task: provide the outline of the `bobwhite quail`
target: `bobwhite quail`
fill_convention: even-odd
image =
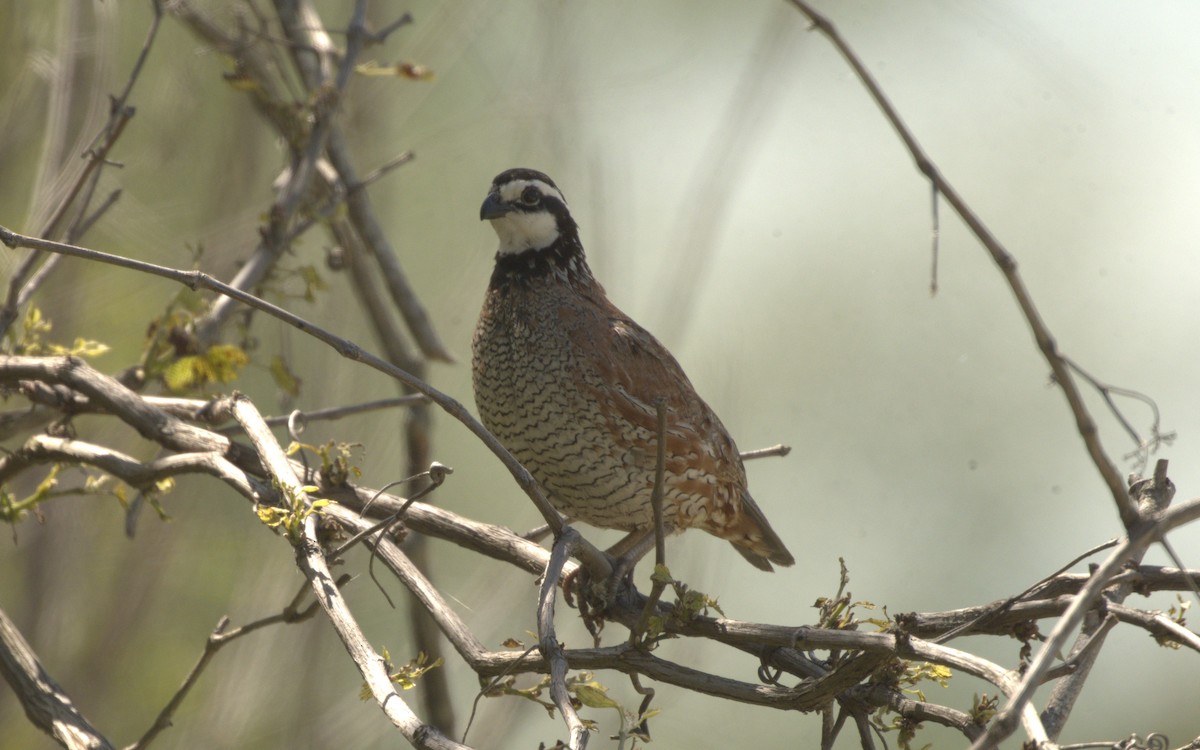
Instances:
[[[481,421],[533,475],[561,513],[599,527],[645,533],[654,527],[651,497],[656,474],[657,403],[665,403],[667,419],[663,509],[664,523],[672,532],[695,527],[731,542],[737,551],[756,567],[771,572],[773,563],[789,567],[795,561],[748,492],[745,470],[736,445],[716,415],[698,395],[674,357],[657,339],[613,305],[593,276],[563,194],[549,177],[532,169],[511,169],[496,176],[481,209],[481,220],[489,220],[500,239],[495,264],[473,341],[473,383]]]

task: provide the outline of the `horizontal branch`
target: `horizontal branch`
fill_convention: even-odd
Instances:
[[[12,410],[0,413],[0,439],[5,439],[19,432],[44,425],[64,412],[70,414],[100,414],[109,412],[103,404],[95,403],[83,394],[62,386],[54,386],[39,380],[24,380],[17,383],[18,392],[37,406],[32,409]],[[419,394],[375,400],[342,406],[307,410],[295,410],[287,415],[265,418],[269,427],[283,426],[294,420],[303,423],[319,421],[334,421],[345,417],[389,408],[406,407],[427,402],[427,398]],[[213,426],[228,422],[230,418],[227,410],[219,408],[222,398],[203,399],[165,396],[140,395],[145,403],[177,418]]]
[[[640,673],[681,687],[733,699],[794,710],[812,710],[855,689],[889,658],[917,659],[942,664],[987,680],[1009,693],[1014,687],[1008,672],[993,664],[913,636],[940,632],[988,610],[991,606],[899,618],[908,633],[874,633],[745,623],[725,618],[698,617],[683,623],[671,622],[669,606],[661,603],[657,609],[674,635],[709,638],[755,655],[766,663],[803,678],[792,688],[739,681],[694,670],[644,653],[587,649],[564,651],[571,668],[607,668]],[[273,492],[261,478],[260,459],[244,446],[237,463],[217,452],[172,454],[143,465],[131,457],[81,441],[39,435],[0,462],[0,474],[10,477],[17,462],[46,461],[85,463],[120,476],[134,486],[143,486],[176,472],[199,471],[216,475],[256,502]],[[227,439],[181,421],[75,359],[0,358],[0,377],[43,378],[98,396],[128,422],[143,422],[149,437],[164,445],[226,445]],[[504,528],[485,524],[418,502],[408,508],[404,521],[410,528],[469,548],[538,575],[545,571],[548,551]],[[1077,599],[1064,595],[1015,603],[1005,611],[975,624],[976,632],[1003,632],[1002,625],[1062,615]],[[512,666],[512,654],[486,652],[457,617],[438,620],[443,631],[462,628],[452,640],[471,666],[486,676]],[[1196,572],[1146,566],[1145,570],[1121,571],[1103,586],[1118,580],[1136,591],[1151,588],[1186,588]],[[1163,617],[1115,606],[1109,611],[1121,620],[1195,647],[1186,635]],[[377,493],[367,488],[328,488],[326,495],[346,505],[325,511],[345,523]],[[619,602],[609,617],[628,626],[642,615],[646,600],[637,594]],[[1065,574],[1034,589],[1039,593],[1069,589],[1074,593],[1096,584],[1093,579]],[[805,656],[804,651],[861,652],[832,669]],[[1190,519],[1200,501],[1191,501],[1164,515],[1164,531]],[[406,500],[385,494],[376,498],[369,512],[376,517],[394,513]],[[427,591],[422,603],[427,609],[435,591],[426,581]],[[909,707],[912,712],[938,713],[939,707]],[[521,662],[520,669],[542,669],[542,662]],[[388,561],[388,542],[379,543],[380,557]],[[229,411],[231,401],[217,401],[212,408]],[[401,579],[423,581],[414,568]],[[169,443],[159,429],[175,436]],[[300,464],[291,461],[288,469],[294,472]],[[955,717],[947,713],[941,718],[952,723]]]
[[[146,489],[163,480],[186,474],[206,474],[223,480],[253,502],[264,502],[268,496],[260,484],[251,481],[244,472],[218,453],[187,453],[164,456],[149,462],[144,462],[109,448],[79,440],[38,435],[31,438],[18,450],[0,457],[0,484],[7,482],[19,472],[35,464],[54,463],[78,464],[91,466],[114,476],[138,489]]]
[[[0,383],[16,383],[23,380],[35,380],[64,385],[83,394],[98,407],[124,421],[146,438],[174,450],[193,452],[213,452],[228,456],[240,454],[246,457],[252,456],[227,438],[190,424],[155,407],[115,379],[94,369],[83,360],[76,357],[48,357],[0,356]]]

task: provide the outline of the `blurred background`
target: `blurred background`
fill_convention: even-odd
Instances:
[[[814,599],[836,592],[839,556],[849,566],[853,596],[899,612],[962,608],[1014,594],[1120,530],[1115,511],[998,269],[943,204],[937,295],[930,296],[930,189],[844,60],[785,2],[440,2],[372,3],[378,26],[409,10],[416,19],[363,59],[428,65],[431,81],[356,77],[343,118],[361,174],[408,148],[417,158],[370,189],[393,244],[457,363],[432,367],[429,381],[470,404],[469,340],[491,267],[495,235],[476,217],[491,177],[509,166],[531,166],[551,174],[570,200],[594,269],[615,302],[670,346],[744,450],[787,442],[792,455],[748,464],[752,491],[799,561],[771,577],[750,569],[726,544],[696,532],[671,540],[670,569],[737,619],[795,625],[815,622]],[[1182,500],[1200,492],[1200,395],[1194,377],[1200,321],[1197,256],[1200,184],[1200,7],[1190,2],[820,2],[950,182],[1012,253],[1060,349],[1100,380],[1150,395],[1178,440],[1163,452]],[[287,545],[255,520],[243,502],[212,480],[185,480],[164,502],[170,521],[145,513],[132,540],[116,501],[88,498],[55,500],[0,542],[0,602],[87,717],[118,744],[139,737],[191,667],[219,616],[239,624],[278,612],[302,583]],[[225,279],[254,246],[285,152],[223,75],[229,64],[168,16],[131,101],[138,108],[101,187],[124,193],[82,245],[177,267],[200,266]],[[126,79],[150,20],[150,2],[0,2],[0,224],[29,233],[41,224]],[[220,653],[155,747],[392,748],[403,742],[373,703],[358,700],[359,676],[321,617],[245,637]],[[1195,653],[1163,650],[1144,632],[1121,626],[1113,634],[1061,740],[1074,743],[1164,732],[1176,746],[1200,734]],[[96,337],[113,347],[95,366],[114,373],[138,358],[148,323],[179,290],[166,281],[68,260],[36,301],[53,321],[55,341]],[[394,384],[273,320],[255,319],[256,363],[237,384],[265,410],[311,409],[394,395]],[[717,701],[659,685],[652,735],[660,747],[815,747],[820,719]],[[433,576],[486,645],[531,637],[536,591],[528,575],[433,541]],[[456,512],[523,532],[539,517],[497,461],[456,422],[435,413],[434,458],[457,469],[434,501]],[[403,475],[398,413],[375,413],[310,428],[304,439],[362,442],[363,483],[378,487]],[[340,274],[323,268],[327,238],[312,231],[285,265],[317,264],[329,286],[315,301],[274,298],[333,331],[374,347]],[[467,741],[480,747],[531,748],[565,733],[532,702],[483,699]],[[373,643],[402,663],[415,653],[405,619],[363,580],[347,590]],[[751,681],[757,664],[705,643],[666,643],[661,656]],[[0,747],[49,748],[6,687],[0,690]],[[1133,444],[1092,391],[1087,394],[1110,455],[1128,472]],[[926,697],[962,709],[991,687],[962,674]],[[297,400],[280,400],[264,363],[282,353],[305,382]],[[452,655],[447,665],[461,731],[478,683]],[[1021,644],[992,637],[960,645],[1011,667]],[[1187,565],[1200,567],[1200,527],[1172,536]],[[601,748],[618,728],[612,711],[591,710]],[[329,29],[344,28],[350,3],[319,3]],[[929,726],[917,742],[962,747],[960,736]],[[630,708],[639,702],[623,676],[599,675]],[[119,429],[111,444],[150,459],[152,449]],[[566,609],[558,617],[569,646],[589,643]],[[1143,405],[1119,402],[1145,436],[1152,417]],[[232,2],[202,4],[220,22],[233,24]],[[1,250],[0,282],[6,286],[17,257]],[[1174,594],[1126,604],[1166,610]],[[1146,562],[1170,564],[1157,549]]]

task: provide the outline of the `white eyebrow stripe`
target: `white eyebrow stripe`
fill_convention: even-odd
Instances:
[[[557,188],[542,180],[534,179],[522,179],[506,183],[500,187],[500,197],[506,202],[513,202],[517,200],[526,187],[535,186],[545,195],[554,196],[565,205],[566,201],[562,193]]]

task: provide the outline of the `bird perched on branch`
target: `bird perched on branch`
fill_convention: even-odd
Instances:
[[[659,403],[666,405],[663,517],[668,532],[696,527],[728,541],[754,566],[771,572],[773,563],[789,567],[795,561],[748,492],[745,470],[735,443],[712,409],[699,397],[677,361],[659,341],[610,302],[588,266],[577,228],[561,191],[548,176],[532,169],[509,169],[495,178],[480,211],[481,220],[489,220],[500,239],[494,268],[473,342],[473,382],[482,422],[532,474],[559,512],[593,525],[631,532],[613,550],[645,552],[655,533],[651,498],[656,477]]]

